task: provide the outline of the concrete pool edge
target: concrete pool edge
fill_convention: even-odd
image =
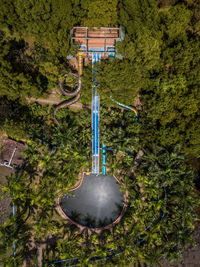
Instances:
[[[55,199],[56,205],[56,207],[55,208],[58,213],[65,221],[69,223],[77,226],[81,231],[85,229],[87,229],[94,232],[99,233],[104,230],[112,228],[114,226],[120,222],[126,211],[128,204],[128,192],[127,189],[123,195],[124,198],[122,210],[119,216],[111,223],[103,227],[98,227],[94,228],[86,226],[83,225],[74,221],[68,216],[66,214],[61,207],[60,202],[60,200],[61,196]],[[69,190],[69,191],[73,191],[77,189],[81,186],[83,181],[84,175],[86,175],[89,173],[83,172],[81,175],[80,179],[76,184],[74,188],[70,189]],[[124,184],[114,175],[112,175],[119,184],[119,185],[124,186]]]

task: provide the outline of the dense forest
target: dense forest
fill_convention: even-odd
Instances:
[[[195,222],[199,220],[200,213],[196,212],[199,204],[200,186],[199,178],[200,170],[200,2],[196,0],[107,0],[0,0],[0,134],[6,133],[8,138],[26,143],[25,159],[23,167],[7,178],[7,186],[1,185],[4,194],[9,193],[16,208],[16,215],[0,226],[0,263],[6,266],[56,266],[55,260],[70,259],[69,263],[84,266],[94,266],[90,259],[110,257],[108,261],[96,262],[96,266],[126,266],[143,263],[153,266],[160,263],[164,258],[170,262],[180,260],[183,251],[192,240]],[[80,172],[91,170],[91,113],[90,108],[92,89],[92,65],[83,68],[81,97],[79,101],[84,104],[81,110],[60,109],[57,114],[59,125],[55,125],[53,118],[54,106],[27,102],[30,97],[47,99],[50,92],[55,89],[59,91],[58,83],[65,73],[73,72],[66,56],[76,54],[78,47],[71,42],[70,30],[75,26],[99,27],[104,26],[117,27],[122,24],[126,38],[115,46],[120,57],[106,59],[97,64],[97,77],[101,102],[100,141],[110,148],[107,154],[107,168],[109,173],[120,176],[124,186],[123,191],[129,190],[128,208],[121,222],[111,229],[98,234],[88,231],[81,232],[75,226],[65,223],[55,210],[55,197],[65,193],[76,184]],[[111,101],[111,97],[122,103],[132,106],[139,100],[139,119],[136,120],[134,113],[118,107]],[[12,249],[14,241],[16,245],[16,255]],[[44,144],[39,139],[45,140]]]

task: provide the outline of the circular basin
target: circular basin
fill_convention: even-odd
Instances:
[[[123,207],[124,200],[123,193],[119,191],[120,187],[116,180],[113,176],[96,175],[90,174],[92,175],[85,175],[83,179],[82,183],[77,189],[70,192],[70,195],[65,194],[60,200],[60,204],[62,209],[67,216],[73,221],[84,226],[92,228],[98,228],[103,227],[112,223],[119,217],[122,211]]]

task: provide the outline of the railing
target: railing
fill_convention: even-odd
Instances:
[[[98,85],[95,78],[96,73],[94,66],[96,62],[100,60],[100,53],[94,53],[92,58],[93,74],[93,78],[92,97],[92,155],[92,173],[95,174],[99,174],[99,106],[100,100],[99,95],[97,91],[97,87]]]

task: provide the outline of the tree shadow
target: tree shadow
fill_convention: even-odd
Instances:
[[[83,224],[86,226],[91,227],[89,228],[98,227],[96,226],[97,224],[96,218],[88,213],[87,212],[87,216],[86,214],[83,218]]]
[[[74,221],[78,223],[80,223],[82,219],[81,220],[82,214],[81,213],[75,210],[73,211],[71,211],[71,213],[69,217]]]
[[[109,220],[106,216],[104,219],[99,219],[98,223],[98,227],[104,227],[112,223],[114,221],[110,218]]]
[[[112,213],[113,217],[116,216],[116,218],[115,219],[113,218],[115,220],[118,216],[119,217],[123,209],[123,204],[115,203],[115,205],[116,209],[112,211]]]
[[[35,61],[33,57],[26,52],[29,48],[29,44],[23,39],[18,40],[20,41],[12,40],[9,41],[10,49],[9,53],[7,57],[8,61],[11,63],[13,70],[19,73],[21,73],[21,72],[30,76],[33,83],[38,84],[38,81],[41,86],[43,91],[43,93],[47,92],[48,86],[48,80],[39,70],[39,68],[35,68]]]

